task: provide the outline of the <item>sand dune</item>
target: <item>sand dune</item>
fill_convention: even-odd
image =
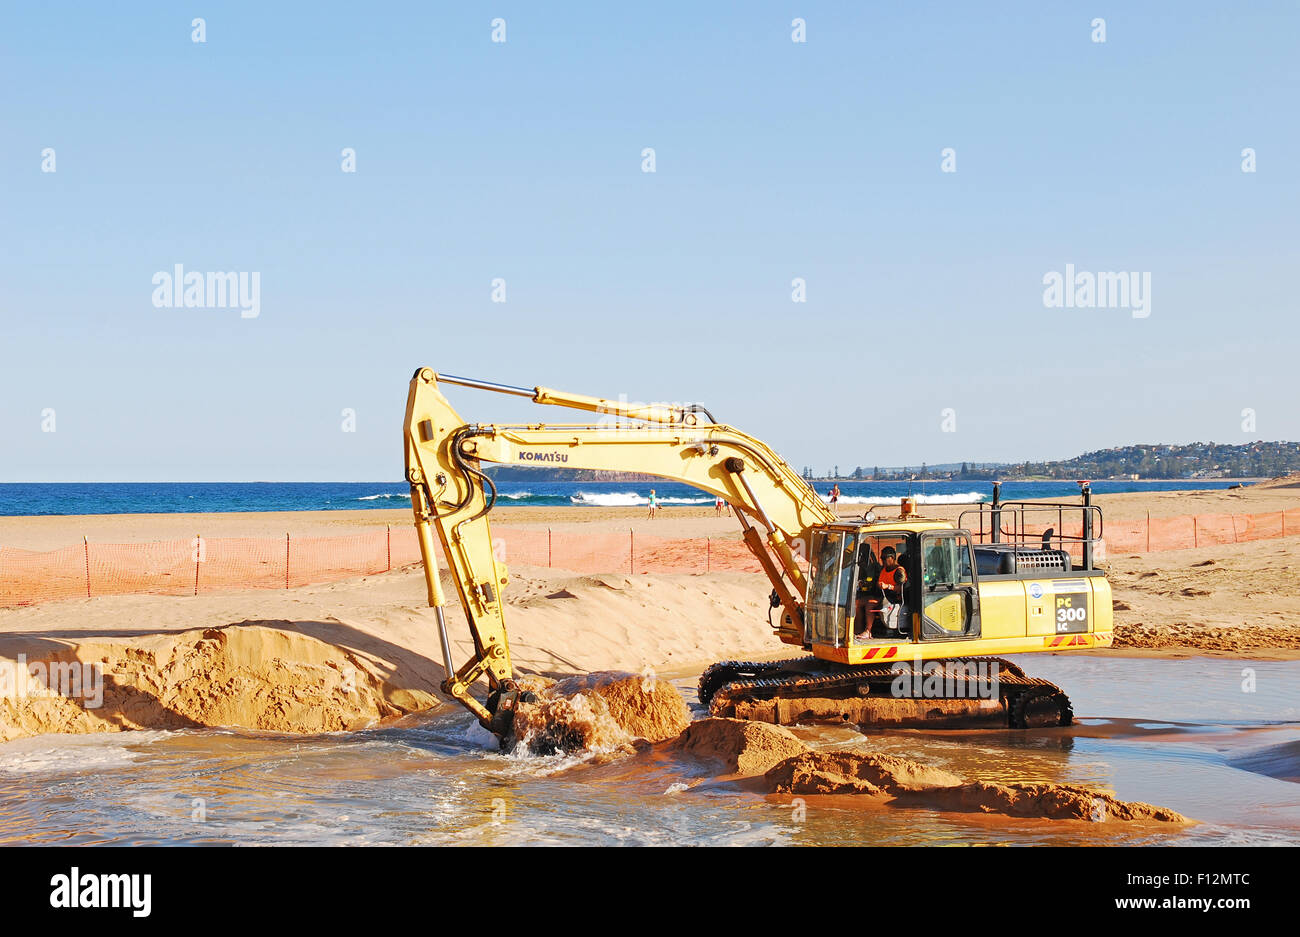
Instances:
[[[425,606],[422,573],[414,568],[383,575],[282,592],[262,590],[192,597],[127,596],[74,600],[0,612],[0,672],[14,673],[21,654],[29,666],[76,661],[98,664],[104,675],[104,706],[86,710],[69,699],[17,698],[12,690],[0,703],[0,740],[43,732],[86,732],[215,725],[302,732],[344,730],[439,704],[436,688],[444,677],[432,610]],[[651,674],[655,669],[699,667],[719,658],[781,650],[766,628],[764,594],[751,575],[729,574],[701,577],[558,576],[516,569],[507,596],[512,658],[518,671],[560,677],[604,670]],[[456,660],[468,659],[472,647],[462,613],[454,606],[449,615]]]
[[[1188,820],[1174,811],[1144,803],[1120,801],[1110,793],[1083,786],[1054,783],[1001,783],[965,779],[946,770],[893,755],[871,751],[860,745],[848,748],[811,749],[786,728],[734,719],[710,718],[694,722],[669,748],[723,768],[722,781],[748,777],[759,779],[759,787],[777,795],[846,796],[862,804],[877,801],[895,805],[1036,819],[1184,823]]]
[[[997,783],[977,780],[967,781],[951,773],[899,757],[858,748],[829,751],[809,751],[782,761],[765,772],[765,780],[774,794],[839,795],[885,799],[900,805],[929,807],[942,810],[1004,815],[1010,817],[1097,822],[1152,822],[1184,824],[1190,821],[1175,811],[1145,803],[1121,801],[1109,793],[1082,786],[1051,783]]]
[[[1114,591],[1116,628],[1115,649],[1122,652],[1157,652],[1167,655],[1192,653],[1274,659],[1300,658],[1300,591],[1295,570],[1300,569],[1300,539],[1290,538],[1155,554],[1110,557],[1108,574]]]

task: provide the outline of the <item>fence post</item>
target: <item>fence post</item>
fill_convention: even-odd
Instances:
[[[1150,509],[1147,512],[1147,527],[1146,548],[1146,552],[1151,552],[1151,522]]]
[[[199,578],[200,560],[203,549],[201,533],[196,535],[195,564],[196,562],[195,576],[194,595],[198,596]]]
[[[635,571],[634,564],[634,530],[629,527],[629,562],[630,574],[634,575]]]
[[[1232,513],[1231,517],[1233,526],[1234,538],[1234,543],[1239,542],[1238,539],[1236,520],[1236,515]]]
[[[386,536],[387,558],[387,569],[390,573],[392,570],[391,555],[391,525],[386,525]]]
[[[1194,548],[1199,546],[1198,535],[1198,516],[1194,515],[1193,516],[1194,544]]]
[[[706,538],[706,573],[711,571],[711,538]]]
[[[1282,517],[1281,520],[1282,536],[1285,538],[1286,534],[1285,519],[1286,521],[1285,513],[1286,513],[1284,508],[1281,512]]]
[[[548,568],[553,568],[552,542],[552,533],[549,527],[547,531],[548,537]]]
[[[285,589],[289,590],[290,572],[290,534],[286,531],[286,552]]]
[[[83,539],[85,559],[86,583],[86,594],[89,599],[91,596],[90,571],[89,563],[88,542],[88,537],[83,534]]]

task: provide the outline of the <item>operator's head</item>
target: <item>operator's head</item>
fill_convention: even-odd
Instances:
[[[881,560],[884,564],[886,569],[892,569],[897,565],[896,552],[893,547],[887,546],[880,551]]]

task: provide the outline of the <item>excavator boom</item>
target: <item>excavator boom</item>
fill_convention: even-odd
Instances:
[[[814,528],[836,520],[819,496],[769,447],[735,428],[715,422],[704,408],[637,404],[561,392],[546,387],[525,388],[445,375],[422,367],[410,381],[405,424],[406,471],[431,606],[436,610],[447,677],[442,689],[472,711],[486,727],[503,736],[517,697],[501,596],[508,579],[504,562],[494,550],[487,516],[497,496],[493,480],[481,469],[482,463],[634,471],[690,485],[729,501],[741,521],[745,540],[773,585],[773,606],[782,609],[777,633],[784,643],[806,645],[803,610],[807,587],[803,571]],[[565,424],[468,424],[442,395],[439,384],[452,384],[531,399],[535,403],[600,414],[596,422]],[[434,530],[466,613],[475,649],[472,659],[455,668],[447,631]],[[469,694],[470,686],[485,676],[491,690],[485,705]]]

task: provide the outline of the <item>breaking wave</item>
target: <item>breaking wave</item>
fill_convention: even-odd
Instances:
[[[648,506],[648,488],[645,494],[632,491],[606,492],[579,491],[571,494],[550,493],[538,493],[526,490],[506,492],[498,490],[497,498],[503,501],[535,505],[549,505],[570,504],[575,506],[602,507]],[[937,505],[979,503],[988,500],[988,496],[980,492],[971,491],[962,493],[922,494],[915,495],[917,503]],[[857,494],[842,494],[837,503],[847,505],[898,505],[901,501],[901,495],[866,496]],[[656,498],[659,505],[711,506],[715,500],[710,496],[702,494],[697,496],[668,495]],[[358,496],[353,500],[361,502],[399,500],[410,501],[410,492],[393,493],[389,492]],[[829,502],[829,495],[819,491],[822,501]]]
[[[648,496],[632,492],[606,493],[594,493],[581,491],[569,497],[570,503],[575,505],[608,507],[617,506],[645,506],[649,503]],[[711,505],[715,499],[707,496],[697,497],[673,497],[657,497],[658,504],[665,505],[671,504],[686,505]]]
[[[927,495],[923,494],[913,496],[918,504],[931,504],[935,505],[977,503],[987,500],[988,495],[978,492]],[[853,495],[841,495],[838,504],[891,505],[901,504],[902,496],[880,496],[876,497]],[[829,495],[821,494],[823,501],[829,502]]]

